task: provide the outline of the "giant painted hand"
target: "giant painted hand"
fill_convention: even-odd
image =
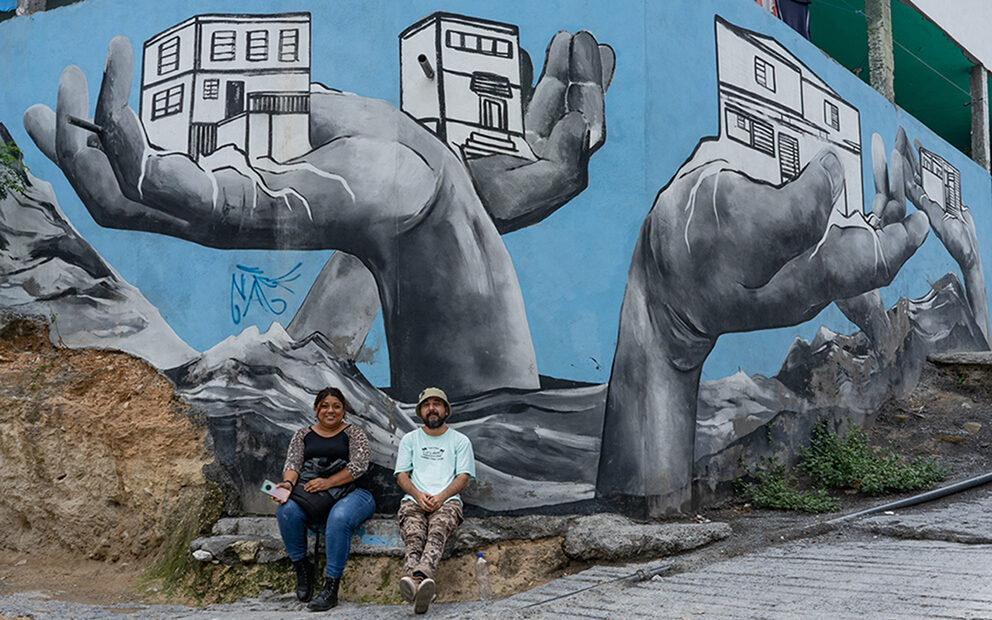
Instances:
[[[532,91],[530,85],[531,70],[523,71],[526,139],[538,160],[532,161],[509,155],[498,155],[469,159],[467,163],[482,200],[501,233],[509,232],[541,221],[582,191],[587,186],[589,157],[605,142],[606,134],[604,99],[615,69],[615,54],[608,45],[599,44],[590,33],[582,31],[573,35],[563,31],[554,36],[547,49],[543,72]],[[530,69],[530,58],[524,55],[525,69]]]
[[[538,223],[565,204],[587,186],[589,158],[604,143],[606,135],[604,97],[613,76],[615,57],[610,46],[598,43],[588,31],[572,34],[562,31],[555,35],[547,48],[544,69],[535,86],[531,85],[532,69],[529,56],[521,49],[522,76],[521,95],[525,108],[526,140],[537,157],[534,161],[508,155],[492,155],[467,159],[467,167],[484,206],[501,234]],[[348,359],[356,358],[380,306],[373,280],[361,263],[343,253],[336,253],[328,262],[289,327],[289,332],[298,339],[319,331],[338,347],[338,354]]]
[[[393,381],[398,397],[412,399],[423,385],[443,383],[452,395],[465,395],[499,387],[537,388],[536,362],[515,272],[497,231],[480,200],[464,165],[431,133],[387,103],[314,87],[310,99],[310,138],[314,149],[285,164],[256,161],[251,164],[231,146],[195,161],[185,154],[165,152],[149,144],[138,116],[127,106],[133,65],[131,44],[120,36],[112,41],[93,120],[102,130],[98,137],[66,122],[67,115],[88,118],[87,82],[78,67],[67,67],[59,82],[57,112],[37,104],[25,113],[25,127],[41,150],[61,168],[95,220],[103,226],[160,233],[218,248],[337,249],[354,255],[374,274],[383,308]]]
[[[917,154],[921,145],[918,140],[914,140],[915,150],[911,145],[905,132],[900,126],[892,158],[893,163],[898,162],[897,173],[892,175],[891,184],[896,186],[902,183],[905,195],[914,206],[925,213],[935,234],[961,269],[969,303],[975,321],[981,330],[985,341],[991,346],[987,300],[979,247],[974,222],[969,208],[962,203],[959,208],[943,207],[928,196],[923,188],[921,166]]]
[[[656,514],[687,509],[690,501],[697,390],[702,364],[720,334],[793,325],[810,319],[833,300],[850,298],[888,283],[926,237],[929,227],[922,212],[899,218],[876,230],[859,214],[847,219],[836,215],[832,207],[844,184],[844,171],[836,154],[828,148],[815,157],[796,179],[777,188],[729,170],[725,160],[690,161],[659,194],[641,230],[630,269],[621,315],[618,343],[610,383],[597,488],[601,496],[628,495],[648,498],[649,507]]]

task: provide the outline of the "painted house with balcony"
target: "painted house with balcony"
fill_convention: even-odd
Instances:
[[[164,149],[186,153],[196,159],[226,145],[232,145],[246,153],[251,161],[268,157],[281,162],[309,151],[310,13],[287,13],[270,15],[198,15],[182,22],[146,41],[143,50],[140,117],[151,142]]]
[[[524,138],[524,113],[521,95],[520,47],[517,27],[509,24],[440,12],[437,12],[411,25],[400,34],[401,109],[436,134],[464,159],[502,153],[532,160],[536,158]]]
[[[845,186],[833,208],[845,217],[864,210],[862,175],[860,115],[857,109],[845,101],[821,79],[774,39],[733,25],[716,16],[716,50],[718,77],[720,133],[724,148],[731,151],[730,162],[750,176],[777,185],[794,179],[811,159],[829,145],[834,148],[845,170]]]
[[[958,219],[963,219],[962,212],[961,179],[960,171],[941,156],[921,146],[919,149],[922,179],[922,186],[928,197],[939,205],[945,213]]]

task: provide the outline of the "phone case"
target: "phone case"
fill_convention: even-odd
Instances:
[[[282,500],[286,500],[289,498],[291,491],[282,487],[276,486],[276,484],[266,479],[262,484],[261,491],[271,496]]]

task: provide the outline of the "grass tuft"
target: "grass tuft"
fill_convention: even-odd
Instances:
[[[762,457],[759,465],[751,469],[741,458],[741,465],[745,473],[736,483],[737,493],[757,507],[762,508],[820,513],[841,510],[841,502],[830,495],[829,489],[851,489],[870,496],[909,492],[929,488],[946,477],[948,472],[939,466],[935,457],[922,457],[909,461],[889,449],[873,449],[864,430],[853,424],[843,436],[830,430],[825,420],[813,428],[809,446],[800,449],[799,469],[810,479],[807,488],[801,488],[797,471],[779,462],[776,457]]]

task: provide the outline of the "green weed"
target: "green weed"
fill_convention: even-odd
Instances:
[[[948,472],[939,466],[936,459],[923,457],[908,461],[890,449],[876,450],[870,446],[867,433],[853,424],[843,436],[830,431],[827,422],[821,422],[814,427],[809,446],[800,449],[799,470],[809,478],[808,488],[801,488],[797,471],[781,463],[774,457],[762,457],[759,465],[751,469],[741,458],[741,466],[746,474],[736,482],[737,492],[757,507],[773,509],[812,512],[828,512],[842,509],[840,501],[830,495],[829,489],[851,489],[873,496],[926,489],[945,478]]]
[[[891,449],[873,450],[869,444],[868,436],[861,428],[852,425],[843,437],[830,431],[825,421],[813,427],[810,446],[801,450],[800,467],[807,472],[814,482],[826,487],[842,489],[851,488],[872,496],[925,489],[945,478],[948,472],[939,466],[935,458],[920,457],[909,462]]]
[[[15,144],[0,144],[0,198],[5,198],[8,190],[23,194],[25,190],[26,174],[25,176],[26,167],[23,162],[21,152]]]
[[[761,508],[819,513],[836,511],[842,508],[839,501],[831,497],[824,488],[799,489],[797,479],[793,470],[780,462],[774,457],[762,457],[761,464],[751,469],[741,459],[741,465],[745,471],[745,476],[737,481],[737,491],[755,506]]]

